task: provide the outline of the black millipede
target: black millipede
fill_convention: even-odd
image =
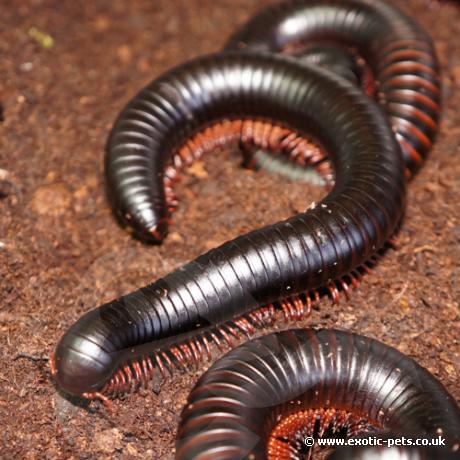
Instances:
[[[255,52],[282,52],[295,55],[301,53],[307,54],[304,59],[313,61],[318,60],[314,48],[325,42],[340,49],[351,47],[350,56],[356,55],[357,63],[364,59],[365,65],[360,66],[369,70],[375,85],[373,90],[369,80],[360,82],[371,91],[385,110],[402,149],[408,173],[412,174],[418,170],[432,145],[438,126],[441,93],[437,58],[430,38],[414,21],[389,2],[382,0],[292,0],[267,7],[253,17],[232,36],[224,50],[243,50]],[[340,69],[348,75],[355,69],[343,59],[331,57],[319,63],[340,74]],[[369,72],[363,72],[361,78],[369,76]]]
[[[131,101],[119,117],[110,140],[110,158],[107,164],[110,185],[119,191],[135,177],[143,178],[131,194],[125,195],[124,208],[139,233],[156,225],[158,209],[150,201],[152,190],[163,196],[161,174],[173,151],[199,131],[226,120],[236,123],[247,118],[278,123],[298,133],[313,136],[329,154],[335,171],[335,185],[328,195],[317,205],[288,219],[242,235],[208,252],[164,277],[132,293],[94,309],[83,316],[61,338],[51,362],[52,371],[59,385],[69,393],[91,397],[101,396],[146,381],[157,367],[163,373],[175,362],[181,363],[197,359],[209,350],[209,341],[229,340],[248,331],[276,301],[292,317],[300,317],[310,305],[310,293],[320,287],[329,287],[332,293],[356,278],[357,270],[382,247],[395,230],[404,209],[406,184],[401,151],[386,117],[376,104],[351,84],[323,69],[298,64],[295,60],[275,55],[247,55],[243,53],[212,55],[196,59],[177,67],[155,80]],[[160,172],[152,176],[152,169]]]
[[[286,52],[298,57],[300,61],[322,65],[350,80],[357,79],[368,89],[373,86],[377,100],[384,108],[403,152],[407,170],[414,172],[421,164],[432,144],[438,125],[440,106],[440,80],[437,60],[431,40],[416,23],[393,6],[382,0],[297,0],[274,5],[263,10],[233,35],[223,51],[272,52]],[[178,91],[175,82],[152,97],[147,91],[142,92],[131,101],[115,123],[108,142],[106,160],[106,181],[114,212],[122,223],[133,230],[136,236],[146,242],[160,242],[166,235],[171,212],[177,202],[172,189],[178,167],[225,143],[229,138],[238,139],[244,151],[255,150],[260,147],[283,152],[304,164],[319,168],[324,175],[331,177],[323,150],[311,149],[311,144],[302,143],[302,138],[270,125],[269,114],[259,113],[260,121],[247,117],[241,124],[236,122],[229,106],[229,115],[202,132],[186,142],[182,134],[183,126],[167,140],[168,146],[160,146],[165,131],[178,124],[198,125],[189,108],[183,104],[182,97],[192,100],[195,90],[202,97],[206,97],[207,85],[214,85],[216,81],[196,82],[190,77],[184,77]],[[213,121],[202,114],[200,122],[210,125]],[[169,155],[155,155],[158,149],[169,150]],[[347,46],[356,50],[356,56],[350,53]]]
[[[449,458],[460,453],[460,408],[442,384],[416,362],[395,349],[373,339],[353,333],[329,329],[294,329],[267,335],[245,343],[218,360],[199,380],[189,395],[181,416],[176,439],[176,460],[224,460],[228,459],[277,460],[309,458],[310,449],[304,442],[305,438],[348,437],[364,436],[400,438],[404,432],[406,439],[426,439],[433,447],[425,449],[412,449],[417,456],[402,455],[400,459]],[[378,456],[349,456],[346,449],[333,458],[378,459]],[[389,456],[387,451],[386,459],[398,459],[398,456]],[[436,451],[430,458],[423,454]],[[446,447],[438,447],[440,442],[444,442]]]

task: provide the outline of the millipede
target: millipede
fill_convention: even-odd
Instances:
[[[150,175],[154,164],[161,172],[169,156],[195,133],[214,129],[212,122],[237,124],[246,118],[274,122],[297,133],[313,136],[329,154],[335,170],[335,186],[320,203],[286,220],[239,236],[143,288],[88,312],[64,334],[51,361],[52,369],[59,385],[70,393],[92,397],[123,390],[150,378],[154,368],[164,373],[174,364],[195,361],[209,350],[209,342],[225,342],[251,332],[253,325],[272,315],[273,305],[281,307],[287,319],[297,319],[308,313],[320,287],[326,287],[335,299],[340,287],[347,293],[348,285],[356,283],[367,263],[392,235],[400,220],[404,208],[406,184],[402,154],[384,113],[358,89],[323,69],[299,64],[294,60],[280,56],[227,53],[198,58],[171,70],[148,86],[130,102],[117,121],[109,143],[108,175],[123,189],[132,186],[132,174],[145,178],[127,197],[132,223],[141,234],[160,208],[149,205],[151,188],[163,193],[160,174]]]
[[[306,65],[311,63],[323,66],[349,80],[360,82],[367,94],[373,94],[385,111],[402,150],[408,176],[421,166],[432,144],[437,131],[440,108],[440,79],[437,59],[431,40],[415,22],[393,6],[382,0],[330,0],[298,1],[294,0],[274,5],[264,9],[245,24],[230,38],[223,51],[253,53],[283,53],[290,54]],[[159,96],[150,97],[147,90],[138,94],[120,115],[109,138],[106,159],[106,176],[109,194],[115,214],[123,225],[131,229],[137,237],[146,242],[160,242],[166,235],[172,211],[178,203],[172,189],[180,167],[233,140],[237,140],[245,156],[245,162],[251,163],[253,150],[266,149],[276,153],[283,153],[298,163],[315,168],[329,181],[333,179],[324,148],[314,138],[306,139],[284,126],[272,125],[268,115],[238,120],[229,115],[219,120],[203,119],[207,129],[192,131],[188,139],[184,139],[178,131],[168,141],[169,155],[154,155],[170,123],[183,123],[189,109],[182,100],[185,96],[191,100],[196,90],[201,98],[208,88],[195,84],[192,78],[184,78],[178,89],[174,83]],[[198,120],[188,119],[188,123],[196,125]],[[209,79],[203,85],[215,83]]]
[[[234,459],[279,460],[311,458],[312,450],[304,442],[305,438],[372,436],[401,438],[402,434],[411,439],[424,438],[432,447],[403,447],[392,449],[347,449],[333,453],[335,459],[372,460],[381,459],[441,459],[458,458],[460,450],[460,408],[441,383],[414,361],[393,348],[373,339],[353,333],[331,329],[295,329],[270,334],[248,342],[232,350],[216,362],[199,380],[189,395],[181,415],[176,440],[176,460]],[[444,438],[445,447],[439,446],[438,437]]]

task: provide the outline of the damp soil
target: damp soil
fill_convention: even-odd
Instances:
[[[218,50],[235,27],[267,2],[260,0],[152,0],[115,1],[5,0],[0,21],[0,98],[3,108],[0,129],[0,458],[136,459],[146,457],[168,459],[174,457],[174,437],[180,411],[191,388],[208,365],[188,374],[178,373],[155,390],[141,391],[114,402],[112,415],[95,402],[87,408],[68,401],[54,387],[45,361],[62,333],[86,310],[154,280],[212,247],[238,235],[298,212],[323,196],[324,190],[267,173],[240,168],[241,158],[236,152],[215,152],[187,171],[177,189],[180,201],[168,239],[160,246],[143,246],[115,223],[105,197],[103,175],[104,147],[110,127],[123,105],[156,75],[189,58]],[[424,168],[410,184],[406,217],[395,250],[389,250],[371,275],[365,277],[350,299],[335,306],[325,297],[311,316],[295,325],[345,328],[380,339],[412,357],[436,375],[460,403],[460,110],[460,8],[452,2],[441,8],[422,0],[399,1],[433,36],[443,69],[444,101],[443,120],[438,140]],[[287,327],[280,319],[267,331]]]

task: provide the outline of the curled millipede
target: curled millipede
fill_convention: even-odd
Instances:
[[[376,98],[385,110],[402,149],[409,175],[416,172],[421,165],[431,147],[437,130],[440,107],[440,80],[437,60],[431,40],[415,22],[388,2],[383,0],[292,0],[267,7],[253,17],[230,38],[224,50],[239,50],[249,52],[281,52],[295,54],[325,41],[342,49],[347,46],[354,48],[359,59],[363,59],[373,78],[375,89],[370,86],[369,72],[365,73],[365,82],[361,81],[370,93],[375,92]],[[349,65],[342,60],[327,60],[323,65],[340,74],[344,70],[349,74]]]
[[[340,287],[347,293],[348,285],[353,285],[394,232],[404,209],[406,184],[401,152],[385,116],[375,103],[356,88],[322,69],[298,64],[295,60],[273,55],[250,56],[243,53],[228,53],[195,59],[166,73],[141,91],[128,105],[117,120],[109,142],[107,169],[109,184],[118,198],[118,205],[140,235],[163,232],[159,222],[165,217],[163,203],[151,200],[153,191],[164,197],[162,173],[174,152],[199,133],[212,144],[209,134],[227,120],[258,120],[287,127],[292,131],[316,140],[327,151],[334,168],[335,185],[328,195],[317,205],[288,219],[242,235],[208,252],[164,277],[132,293],[94,309],[83,316],[61,338],[51,362],[51,368],[59,385],[70,394],[99,397],[147,382],[155,368],[165,374],[174,366],[196,361],[208,353],[210,341],[218,344],[229,343],[251,332],[252,327],[272,317],[274,308],[278,306],[289,320],[308,313],[321,288],[328,289],[335,301]],[[296,140],[294,144],[308,150],[307,145]],[[239,133],[239,125],[232,121],[231,127]],[[250,139],[257,140],[259,135],[251,134]]]
[[[431,40],[416,23],[393,6],[382,0],[317,0],[311,1],[293,0],[264,9],[232,36],[224,51],[267,53],[284,52],[295,56],[308,67],[308,62],[324,66],[351,80],[358,79],[367,93],[373,94],[384,108],[403,153],[408,176],[419,168],[431,146],[437,130],[440,107],[440,80],[437,60]],[[152,99],[145,91],[133,99],[120,116],[112,131],[107,147],[106,174],[109,192],[115,213],[123,224],[132,229],[137,237],[146,242],[161,242],[166,235],[171,213],[177,202],[172,189],[172,178],[178,179],[177,167],[192,161],[210,148],[209,135],[198,135],[182,150],[178,138],[185,142],[180,131],[187,128],[182,126],[171,136],[168,156],[151,153],[164,147],[157,144],[173,123],[196,125],[198,121],[186,106],[177,106],[175,98],[181,99],[180,89],[188,93],[185,97],[192,101],[196,89],[200,96],[206,92],[206,84],[221,84],[214,78],[196,85],[192,79],[184,77],[177,90],[175,81]],[[269,115],[261,113],[258,117],[244,117],[241,126],[230,122],[238,117],[228,115],[218,120],[207,120],[204,113],[201,121],[208,125],[222,123],[214,129],[221,140],[212,143],[221,147],[226,139],[239,137],[243,150],[248,150],[242,135],[251,131],[257,122],[267,123],[251,146],[253,151],[260,149],[260,140],[269,135],[263,131],[272,127]],[[320,159],[306,166],[319,166],[327,181],[332,179],[329,162],[325,156],[325,147],[318,143]],[[298,154],[272,142],[270,146],[294,159],[300,159]],[[306,133],[290,132],[293,140]],[[319,141],[314,136],[309,141],[315,143]],[[229,114],[234,101],[229,101]],[[350,55],[350,48],[355,51],[356,56]],[[156,123],[155,132],[149,126]]]
[[[375,340],[356,334],[335,330],[294,329],[267,335],[246,343],[231,351],[212,365],[200,379],[189,395],[181,416],[176,439],[176,460],[239,459],[262,459],[275,460],[309,458],[314,452],[305,445],[304,438],[372,436],[397,436],[406,432],[406,437],[436,439],[440,436],[445,439],[446,448],[436,447],[436,456],[428,458],[447,458],[460,452],[460,408],[439,381],[414,361],[393,348]],[[336,453],[334,458],[375,459],[379,457],[344,451]],[[399,458],[427,458],[425,455],[410,457],[403,455]],[[419,449],[420,453],[433,452],[433,449]],[[387,455],[380,458],[398,458]]]

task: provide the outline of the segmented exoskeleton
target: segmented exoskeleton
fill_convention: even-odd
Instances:
[[[265,305],[269,312],[275,302],[282,307],[288,318],[298,318],[311,308],[312,292],[321,287],[327,287],[335,298],[340,285],[344,290],[359,277],[359,270],[385,243],[395,230],[404,208],[405,194],[404,166],[400,149],[382,111],[358,89],[329,73],[315,67],[301,66],[294,61],[276,56],[250,56],[239,53],[204,57],[179,66],[156,80],[131,101],[119,117],[111,137],[107,166],[112,188],[129,186],[135,171],[145,179],[122,200],[133,225],[141,233],[150,227],[146,222],[161,219],[161,208],[148,202],[152,190],[162,193],[162,176],[151,174],[152,168],[163,171],[172,153],[195,134],[215,123],[236,123],[247,118],[265,120],[285,126],[300,135],[307,133],[317,139],[330,155],[335,171],[335,186],[325,199],[316,206],[286,220],[237,237],[151,284],[89,312],[68,330],[58,345],[52,364],[58,383],[69,392],[87,396],[125,389],[148,378],[155,368],[166,369],[173,362],[185,362],[202,355],[211,340],[218,342],[251,331],[252,324],[260,320],[262,312],[247,315]],[[171,345],[182,342],[182,347]]]
[[[374,438],[390,437],[402,443],[402,434],[415,442],[413,447],[365,451],[344,449],[335,454],[334,459],[441,459],[458,458],[460,450],[460,408],[439,381],[414,361],[393,348],[375,340],[356,334],[335,330],[294,329],[264,336],[241,345],[216,362],[200,379],[189,395],[181,416],[176,441],[176,460],[228,459],[281,460],[306,458],[311,449],[304,439],[328,437],[353,437],[367,433]],[[446,447],[416,448],[416,439],[427,443],[431,438],[432,446],[439,445],[439,437],[444,440]]]
[[[408,172],[413,174],[421,166],[431,146],[437,130],[440,107],[440,81],[437,59],[431,40],[416,23],[389,2],[382,0],[293,0],[279,3],[264,9],[253,17],[232,36],[224,50],[240,50],[250,52],[274,52],[292,54],[304,53],[307,59],[317,60],[315,49],[319,43],[329,43],[329,58],[319,62],[332,70],[347,75],[353,67],[340,55],[335,59],[330,48],[347,49],[350,57],[354,56],[362,68],[370,70],[371,80],[368,72],[362,72],[362,83],[376,98],[385,110],[402,149]]]

